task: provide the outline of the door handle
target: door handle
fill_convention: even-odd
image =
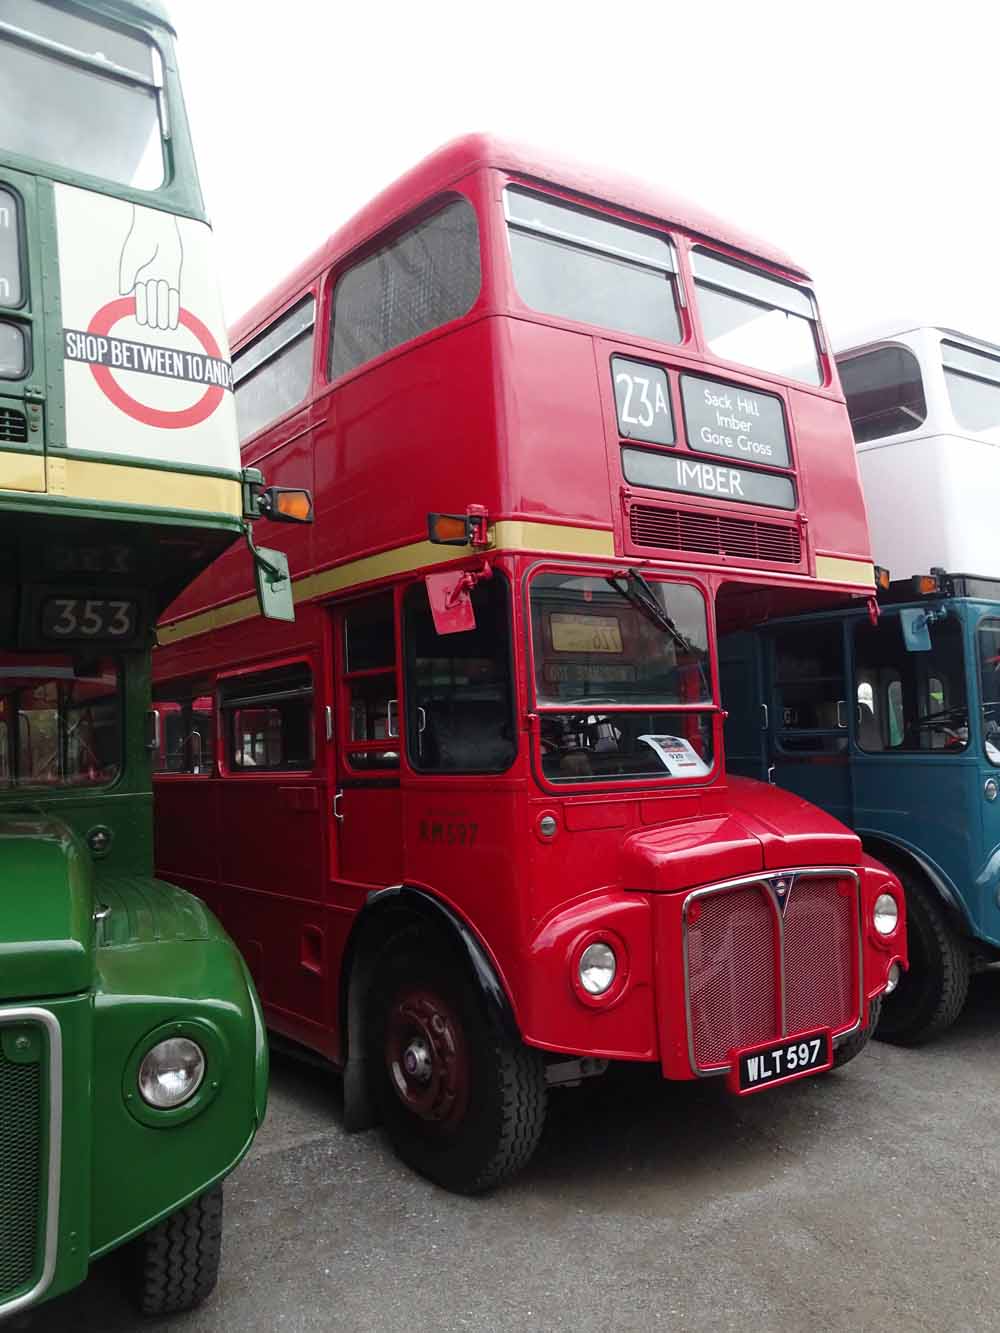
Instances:
[[[387,714],[386,725],[388,737],[393,738],[398,737],[398,699],[392,698],[387,701]]]
[[[775,765],[768,765],[767,774],[767,782],[772,785],[774,784]]]
[[[760,705],[761,715],[761,730],[766,732],[769,728],[769,711],[768,706],[765,702]]]
[[[343,790],[338,790],[335,794],[333,800],[332,812],[335,819],[339,821],[343,822],[344,816],[340,811],[340,804],[343,798]]]
[[[836,711],[837,725],[838,729],[847,729],[846,710],[846,700],[837,700]]]
[[[331,705],[326,705],[324,710],[325,724],[325,737],[328,742],[333,739],[333,711]]]

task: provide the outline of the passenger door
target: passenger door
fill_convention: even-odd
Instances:
[[[770,745],[769,775],[774,782],[806,798],[849,825],[853,816],[849,742],[849,697],[843,623],[840,619],[827,622],[787,625],[767,635],[766,648],[770,694],[768,702],[768,733]]]
[[[262,668],[231,672],[219,678],[223,778],[213,785],[218,803],[220,889],[225,905],[224,920],[247,960],[275,1026],[300,1037],[296,1022],[324,1025],[328,1012],[328,949],[326,943],[323,856],[323,780],[316,758],[313,664],[298,657]]]
[[[385,591],[346,603],[333,611],[334,669],[335,790],[331,819],[333,902],[352,901],[349,885],[384,887],[401,882],[403,870],[400,770],[401,754],[400,692],[394,592]]]

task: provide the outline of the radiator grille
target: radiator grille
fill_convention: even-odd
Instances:
[[[639,545],[737,557],[742,559],[763,560],[786,564],[799,564],[802,558],[800,534],[797,527],[714,514],[670,509],[644,505],[633,505],[630,509],[630,530],[632,542]]]
[[[43,1072],[40,1063],[19,1064],[9,1060],[0,1049],[0,1303],[30,1284],[36,1273],[40,1250],[40,1206],[43,1166]]]
[[[795,875],[782,922],[767,885],[762,881],[694,898],[686,908],[687,974],[692,1052],[695,1065],[704,1070],[727,1066],[732,1050],[778,1039],[783,1035],[829,1026],[835,1033],[852,1027],[859,1018],[858,891],[853,877],[809,876]],[[782,1028],[779,962],[782,928],[784,939],[785,1022]]]
[[[763,887],[755,885],[697,900],[689,908],[688,953],[691,1018],[696,1062],[700,1067],[726,1064],[730,1050],[762,1041],[777,1030],[779,1019],[774,914]]]
[[[851,1025],[857,1017],[859,985],[855,886],[849,879],[803,879],[797,881],[789,898],[784,921],[786,985],[786,1021],[789,1032],[829,1025],[835,1030]]]
[[[28,436],[26,416],[21,412],[15,409],[0,406],[0,443],[26,443]]]

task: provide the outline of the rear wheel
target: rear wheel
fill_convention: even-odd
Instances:
[[[473,1194],[491,1189],[519,1171],[532,1156],[543,1129],[546,1106],[544,1063],[539,1053],[500,1032],[487,1015],[480,996],[461,961],[427,931],[412,929],[399,936],[376,966],[369,1009],[368,1059],[383,1125],[397,1155],[416,1171],[454,1193]]]
[[[845,1039],[836,1049],[834,1053],[834,1068],[839,1068],[850,1062],[866,1048],[878,1023],[882,1004],[882,997],[869,1001],[869,1023],[867,1027],[860,1028]]]
[[[223,1202],[223,1193],[221,1183],[165,1219],[132,1243],[137,1304],[145,1315],[160,1315],[188,1310],[200,1304],[213,1290],[217,1282],[221,1253]]]
[[[936,893],[912,873],[897,871],[905,889],[909,962],[909,970],[902,973],[897,989],[885,999],[876,1034],[877,1039],[903,1045],[917,1045],[945,1030],[956,1020],[966,1002],[970,975],[970,955],[968,946],[953,926]]]

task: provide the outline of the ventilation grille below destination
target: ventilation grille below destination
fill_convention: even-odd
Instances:
[[[0,443],[26,443],[28,435],[26,418],[22,412],[6,407],[0,407]]]
[[[0,1050],[0,1305],[31,1284],[36,1272],[39,1253],[41,1179],[42,1175],[42,1066],[37,1063],[18,1064],[10,1060]]]
[[[675,510],[635,504],[630,510],[630,530],[632,542],[638,545],[792,564],[799,564],[802,557],[800,535],[795,527],[706,513]]]

